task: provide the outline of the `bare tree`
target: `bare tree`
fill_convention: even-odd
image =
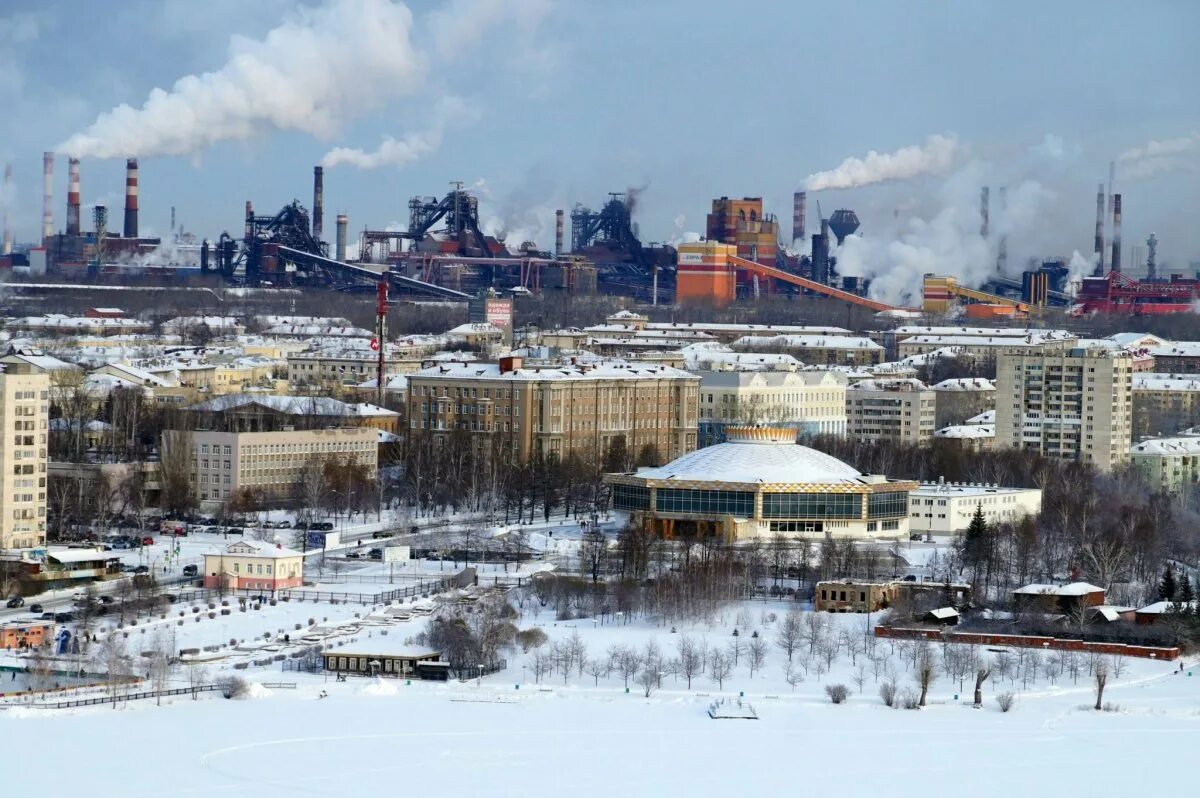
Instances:
[[[185,672],[189,687],[192,691],[193,701],[197,698],[198,690],[209,683],[210,679],[210,675],[207,668],[202,662],[194,660],[188,660],[185,666]]]
[[[918,706],[925,707],[929,688],[933,683],[936,677],[936,660],[931,648],[928,644],[924,644],[918,649],[915,670],[920,692]]]
[[[746,645],[740,636],[733,637],[728,645],[728,653],[734,667],[738,666],[740,662],[740,656],[746,652]]]
[[[792,663],[784,663],[785,674],[784,677],[786,682],[792,687],[792,691],[794,692],[797,685],[804,681],[804,677],[793,667]]]
[[[704,671],[705,664],[703,655],[692,638],[682,634],[676,641],[676,648],[678,653],[679,671],[686,680],[688,689],[691,689],[693,679]]]
[[[625,688],[629,687],[629,679],[635,675],[641,667],[641,659],[637,652],[626,646],[620,646],[617,650],[615,665],[617,671],[623,679]]]
[[[173,654],[174,650],[174,640],[173,627],[168,626],[159,630],[156,634],[146,662],[147,677],[156,695],[156,705],[161,706],[161,697],[169,682],[174,666]]]
[[[751,678],[756,670],[760,670],[763,666],[765,662],[767,649],[767,642],[760,636],[758,637],[752,637],[748,645],[748,659]]]
[[[127,684],[132,674],[132,662],[126,650],[123,634],[113,630],[105,637],[96,651],[96,665],[105,673],[105,684],[114,707],[119,697],[122,687]]]
[[[598,686],[598,679],[603,676],[607,677],[611,670],[611,665],[608,659],[602,658],[595,658],[587,661],[585,668],[588,675],[592,675],[594,679],[594,686]]]
[[[866,678],[867,668],[867,663],[863,662],[858,664],[853,672],[852,679],[858,688],[859,693],[862,693]]]
[[[717,648],[711,652],[709,659],[709,673],[712,680],[718,683],[719,688],[723,689],[723,683],[731,675],[733,667],[733,663],[731,658],[723,649]]]
[[[1100,711],[1103,706],[1103,694],[1107,680],[1109,671],[1108,658],[1101,658],[1096,663],[1093,669],[1093,673],[1096,695],[1095,710]]]
[[[793,609],[787,613],[779,624],[776,639],[776,644],[786,655],[789,663],[791,663],[796,650],[800,644],[802,637],[802,623],[800,613]]]

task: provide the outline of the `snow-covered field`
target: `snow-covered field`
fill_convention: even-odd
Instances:
[[[770,645],[761,668],[751,677],[746,651],[721,688],[708,673],[687,684],[664,665],[662,684],[648,699],[632,679],[627,693],[621,675],[555,671],[534,683],[533,652],[510,654],[508,670],[476,682],[440,684],[329,678],[253,667],[241,673],[258,682],[295,681],[297,689],[256,690],[257,698],[241,700],[171,698],[158,708],[150,701],[74,710],[46,710],[10,705],[0,710],[0,739],[19,739],[23,750],[63,750],[64,741],[87,741],[70,747],[72,771],[88,774],[88,788],[96,794],[155,795],[209,793],[231,796],[353,795],[418,790],[454,795],[524,796],[568,789],[573,796],[774,794],[834,790],[843,795],[909,794],[954,785],[975,795],[1125,794],[1179,783],[1178,765],[1199,722],[1200,674],[1171,663],[1126,659],[1105,692],[1112,712],[1092,712],[1093,690],[1084,662],[1077,680],[1040,657],[1036,667],[987,681],[985,708],[970,708],[970,685],[939,675],[923,711],[889,709],[879,700],[877,681],[893,676],[902,688],[914,681],[906,646],[877,641],[881,671],[876,677],[865,652],[843,650],[831,656],[794,654],[794,669],[804,681],[788,683],[785,652],[775,644],[787,603],[745,602],[722,612],[709,624],[673,628],[650,620],[561,621],[529,599],[520,627],[539,626],[556,642],[578,633],[590,660],[605,657],[611,646],[644,650],[653,640],[666,660],[676,657],[681,636],[726,649],[735,637],[747,644],[755,631]],[[212,622],[213,637],[306,621],[308,615],[351,624],[362,606],[283,605]],[[397,646],[423,628],[425,620],[418,618],[360,629],[342,639],[347,651]],[[755,707],[759,720],[711,720],[706,710],[718,696],[736,700],[740,693]],[[863,635],[865,617],[828,615],[830,639]],[[16,795],[45,783],[38,768],[8,770],[5,783]],[[852,697],[841,707],[828,702],[823,688],[834,682],[849,685]],[[1019,695],[1012,713],[1000,713],[993,696],[1008,689]],[[200,643],[207,620],[180,634],[190,643]]]

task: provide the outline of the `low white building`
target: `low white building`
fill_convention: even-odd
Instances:
[[[1042,490],[1032,488],[1015,488],[981,484],[939,482],[922,484],[909,496],[909,532],[936,535],[950,535],[959,533],[967,529],[977,508],[981,508],[985,519],[989,524],[1018,521],[1025,516],[1041,513]]]

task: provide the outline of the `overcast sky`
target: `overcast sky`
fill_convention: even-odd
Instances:
[[[790,229],[790,195],[812,173],[836,168],[844,159],[920,145],[935,133],[954,137],[958,146],[953,170],[815,195],[826,213],[843,205],[860,211],[866,237],[959,199],[945,189],[964,168],[981,181],[1035,181],[1044,189],[1030,238],[1049,254],[1091,251],[1096,183],[1107,178],[1109,160],[1130,152],[1118,171],[1127,243],[1158,232],[1160,259],[1181,267],[1200,258],[1200,46],[1200,3],[1190,2],[800,2],[784,0],[737,4],[684,0],[410,0],[411,25],[403,6],[383,0],[125,0],[121,2],[8,0],[0,12],[0,158],[14,166],[12,214],[19,241],[36,235],[41,203],[41,152],[67,143],[85,150],[83,166],[83,202],[120,208],[124,153],[141,156],[142,231],[165,233],[172,204],[185,227],[207,237],[238,230],[246,198],[265,213],[296,197],[310,205],[312,166],[326,158],[327,230],[335,212],[348,212],[353,230],[404,220],[409,195],[443,193],[452,179],[478,185],[491,226],[536,236],[548,248],[553,208],[601,204],[607,192],[643,187],[636,218],[647,242],[699,230],[712,196],[761,195]],[[60,156],[56,173],[55,222],[64,223],[66,159]],[[121,117],[101,118],[122,103],[131,107]],[[158,106],[139,112],[158,88]]]

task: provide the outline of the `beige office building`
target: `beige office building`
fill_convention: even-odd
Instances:
[[[700,419],[702,423],[723,424],[769,424],[794,428],[803,434],[825,434],[844,435],[846,428],[846,397],[847,379],[844,374],[828,371],[792,372],[737,372],[716,371],[700,373]]]
[[[44,546],[46,541],[47,447],[50,381],[47,372],[31,364],[10,361],[3,364],[3,370],[0,374],[0,423],[3,429],[0,446],[0,549],[26,549]]]
[[[918,379],[906,378],[902,379],[873,379],[859,381],[849,386],[846,393],[847,409],[847,433],[849,437],[862,443],[874,444],[885,441],[925,446],[932,439],[936,426],[936,393]]]
[[[428,432],[442,439],[459,430],[477,439],[489,438],[510,449],[519,461],[538,455],[565,457],[571,452],[604,452],[622,436],[627,451],[635,455],[645,446],[654,446],[662,463],[697,448],[699,377],[668,366],[619,362],[525,368],[521,357],[505,357],[498,363],[447,363],[419,371],[408,377],[408,418],[412,437]]]
[[[1134,361],[1130,353],[1116,347],[1098,347],[1052,350],[1041,348],[1015,349],[1001,355],[997,362],[995,448],[1019,448],[1036,451],[1046,456],[1092,464],[1104,472],[1129,460],[1132,419],[1131,379]]]
[[[379,432],[373,428],[334,428],[302,431],[292,430],[246,433],[203,431],[191,432],[193,456],[192,486],[201,507],[207,510],[215,509],[245,488],[254,489],[275,500],[285,500],[291,497],[307,463],[314,457],[352,457],[365,466],[373,478],[377,469]]]

